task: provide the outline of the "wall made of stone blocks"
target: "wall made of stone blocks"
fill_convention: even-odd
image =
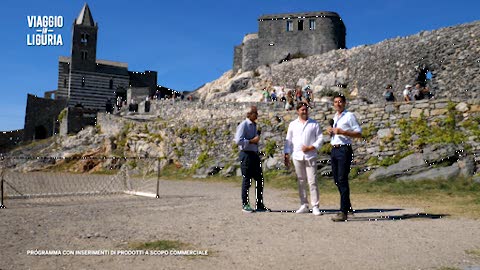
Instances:
[[[295,111],[284,111],[282,103],[225,103],[217,104],[182,101],[184,102],[158,101],[154,100],[152,104],[152,109],[150,114],[167,123],[168,128],[163,129],[165,140],[171,140],[174,146],[179,139],[183,144],[176,146],[185,153],[177,159],[186,164],[194,164],[197,157],[204,151],[210,151],[212,156],[219,156],[227,160],[232,151],[232,142],[237,125],[246,118],[246,113],[251,105],[257,105],[259,112],[258,126],[262,128],[262,139],[260,147],[262,150],[267,141],[275,141],[277,148],[276,154],[279,159],[282,155],[284,140],[289,122],[297,118]],[[369,128],[373,134],[367,140],[359,139],[354,141],[355,164],[365,164],[372,156],[381,159],[401,154],[408,150],[413,151],[419,150],[412,145],[411,149],[398,149],[399,128],[398,124],[401,119],[411,120],[423,116],[428,123],[447,117],[449,104],[454,104],[456,113],[461,119],[472,119],[480,116],[480,100],[474,100],[467,102],[444,100],[419,101],[412,103],[369,104],[355,100],[347,107],[349,111],[353,112],[364,130]],[[310,117],[318,121],[324,130],[329,126],[329,119],[333,119],[334,111],[331,102],[317,102],[310,112]],[[468,146],[470,152],[479,156],[480,152],[480,139],[471,136],[463,143]],[[208,132],[208,138],[203,138],[198,136],[178,136],[179,130],[203,129]],[[206,146],[211,139],[210,148]],[[460,121],[456,124],[460,128]],[[328,135],[324,139],[329,140]],[[389,140],[384,139],[391,136]]]

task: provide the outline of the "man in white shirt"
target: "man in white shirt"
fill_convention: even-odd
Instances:
[[[348,179],[351,164],[353,157],[353,153],[351,145],[352,141],[352,138],[361,138],[361,134],[362,130],[357,121],[354,114],[345,110],[346,102],[346,98],[342,95],[336,95],[333,100],[334,106],[336,113],[333,120],[333,125],[326,130],[331,136],[332,151],[331,153],[332,173],[336,184],[340,194],[340,213],[331,219],[334,221],[346,221],[348,217],[348,213],[353,213],[353,211],[350,200],[350,193]]]
[[[299,102],[296,108],[297,110],[298,118],[290,123],[288,128],[284,150],[285,156],[285,164],[288,168],[290,164],[290,155],[292,157],[298,180],[299,194],[301,206],[295,213],[308,213],[309,211],[305,183],[307,179],[310,188],[310,192],[312,211],[314,215],[321,215],[319,208],[319,196],[316,178],[316,170],[317,150],[321,145],[323,138],[319,124],[315,120],[308,118],[308,105],[304,102]]]

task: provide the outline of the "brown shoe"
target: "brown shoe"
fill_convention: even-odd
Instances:
[[[335,216],[332,218],[332,221],[336,222],[340,222],[347,221],[347,214],[346,214],[342,212],[340,213],[339,213]]]

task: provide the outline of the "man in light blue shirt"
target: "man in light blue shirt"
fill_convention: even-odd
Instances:
[[[241,164],[241,169],[243,178],[242,181],[242,211],[250,213],[254,212],[249,203],[249,190],[251,186],[251,179],[254,178],[256,185],[256,212],[266,212],[270,211],[263,203],[263,183],[264,185],[261,161],[258,152],[258,145],[260,138],[260,133],[257,129],[256,122],[258,116],[258,112],[256,106],[252,106],[247,113],[247,118],[238,125],[234,140],[238,146],[240,151],[239,157]]]
[[[353,213],[350,198],[350,192],[349,188],[348,177],[353,156],[353,151],[351,146],[352,138],[361,138],[361,134],[362,130],[357,121],[354,114],[345,110],[346,102],[346,98],[342,95],[336,95],[333,100],[334,106],[336,113],[333,120],[333,125],[326,130],[331,136],[332,151],[331,153],[332,173],[336,184],[340,194],[340,213],[331,220],[336,221],[346,221],[348,217],[348,213]]]

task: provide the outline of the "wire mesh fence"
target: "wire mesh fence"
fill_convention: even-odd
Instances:
[[[136,160],[147,160],[151,166],[156,166],[156,175],[151,175],[140,177],[137,175],[132,175],[126,164],[117,170],[111,170],[106,172],[96,173],[74,173],[51,171],[38,171],[24,172],[18,170],[19,163],[25,165],[25,162],[41,160],[47,160],[47,163],[55,163],[64,162],[66,158],[50,157],[8,157],[2,156],[0,159],[0,208],[13,207],[20,205],[27,206],[42,204],[69,202],[85,202],[103,197],[116,198],[120,199],[128,195],[136,195],[148,197],[159,198],[160,159],[156,158],[108,157],[83,157],[69,158],[67,162],[91,160],[102,161],[111,159]]]

